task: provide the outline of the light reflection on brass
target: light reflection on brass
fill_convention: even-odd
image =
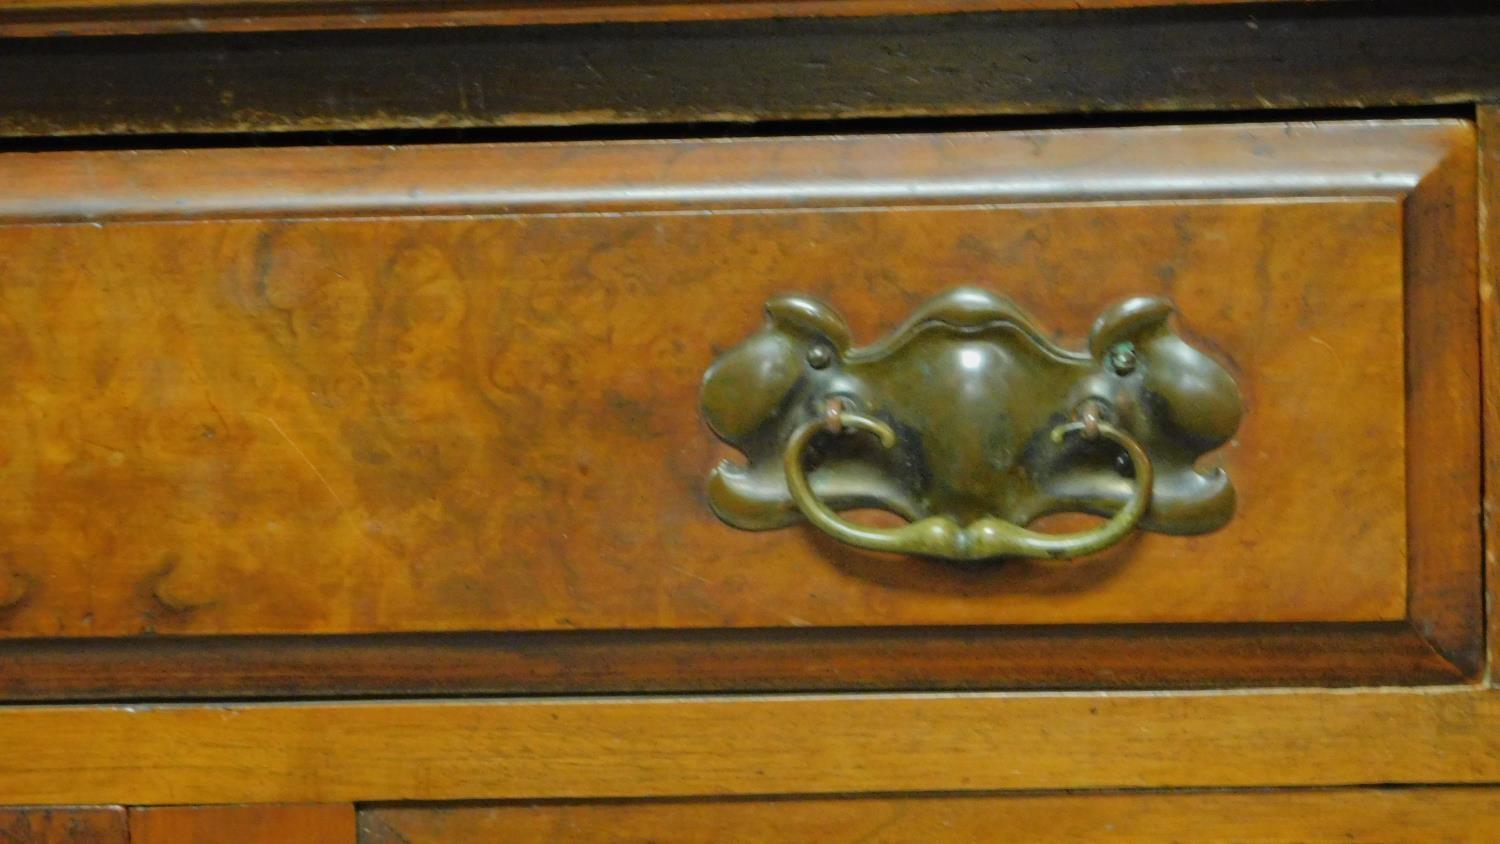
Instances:
[[[768,325],[717,360],[704,377],[703,412],[714,432],[746,455],[743,466],[726,460],[709,477],[709,500],[716,513],[731,525],[752,530],[779,528],[805,519],[843,542],[870,550],[967,560],[1015,557],[1073,558],[1102,550],[1138,528],[1179,535],[1212,531],[1232,518],[1234,489],[1224,471],[1199,472],[1196,458],[1230,440],[1243,413],[1236,383],[1219,364],[1181,340],[1168,325],[1172,306],[1157,298],[1133,298],[1104,311],[1093,327],[1086,353],[1056,347],[1013,303],[980,290],[962,287],[931,300],[900,328],[874,345],[855,349],[843,319],[827,305],[802,297],[782,297],[767,304]],[[1085,512],[1109,517],[1102,525],[1072,534],[1045,534],[1024,527],[1035,519],[1056,512]],[[877,507],[903,516],[911,523],[894,529],[865,528],[839,517],[838,510]]]

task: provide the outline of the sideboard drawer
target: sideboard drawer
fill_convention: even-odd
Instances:
[[[728,844],[769,840],[837,842],[969,842],[993,839],[998,828],[1035,843],[1088,841],[1137,842],[1186,841],[1292,842],[1380,841],[1384,842],[1483,841],[1500,811],[1500,794],[1492,788],[1438,788],[1289,790],[1145,793],[1102,793],[789,798],[754,798],[734,800],[543,801],[534,803],[378,805],[360,811],[359,830],[361,844],[471,844],[501,840],[518,844],[553,841],[670,844],[711,840]]]
[[[1420,120],[784,139],[4,155],[0,163],[0,389],[0,693],[11,697],[656,689],[1022,687],[1453,681],[1473,676],[1480,663],[1478,356],[1473,127],[1461,120]],[[1013,300],[1039,334],[1025,342],[1086,351],[1093,320],[1130,297],[1161,297],[1176,306],[1170,330],[1236,387],[1244,409],[1215,411],[1225,443],[1195,432],[1170,392],[1147,390],[1147,410],[1207,455],[1172,452],[1184,478],[1228,478],[1223,526],[1170,522],[1079,561],[940,560],[852,549],[804,524],[752,531],[726,525],[710,506],[709,475],[722,460],[744,461],[705,424],[700,398],[741,416],[763,409],[704,372],[765,323],[764,304],[789,291],[813,295],[844,316],[857,346],[876,342],[926,302],[962,285]],[[933,391],[935,416],[958,412]],[[1171,500],[1158,470],[1157,510]]]

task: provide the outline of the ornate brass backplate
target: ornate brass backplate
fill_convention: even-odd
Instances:
[[[744,465],[722,462],[709,477],[709,501],[719,518],[747,531],[780,528],[804,519],[849,544],[871,549],[958,559],[1079,556],[1108,546],[1137,528],[1173,534],[1203,533],[1222,527],[1233,515],[1236,494],[1225,472],[1195,469],[1197,458],[1229,441],[1239,423],[1243,406],[1234,380],[1219,364],[1178,337],[1169,324],[1172,306],[1160,298],[1133,298],[1106,309],[1092,328],[1086,353],[1059,348],[1012,302],[981,290],[961,287],[930,300],[896,331],[873,345],[854,349],[847,324],[834,309],[806,297],[781,297],[767,303],[768,324],[715,361],[706,374],[701,392],[703,413],[714,433],[746,455]],[[1097,528],[1073,534],[1047,534],[1024,527],[1035,519],[1055,512],[1086,512],[1111,517]],[[876,507],[905,517],[911,524],[895,529],[871,529],[844,520],[837,511]]]

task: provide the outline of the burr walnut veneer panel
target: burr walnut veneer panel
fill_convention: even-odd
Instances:
[[[41,154],[0,156],[0,546],[0,689],[11,695],[199,692],[1091,684],[1457,680],[1474,672],[1480,650],[1476,313],[1473,127],[1460,120],[741,141]],[[1248,409],[1236,441],[1209,459],[1234,477],[1240,511],[1224,530],[1195,538],[1147,534],[1079,564],[956,565],[854,552],[803,528],[751,534],[721,525],[704,504],[704,474],[725,455],[697,416],[698,381],[714,355],[757,327],[766,298],[805,290],[842,309],[865,342],[892,328],[923,299],[961,283],[1007,294],[1066,342],[1078,346],[1098,311],[1129,295],[1166,295],[1179,306],[1179,330],[1235,373]],[[135,681],[90,662],[90,645],[118,655],[125,641]],[[160,683],[162,665],[192,665],[191,677]]]

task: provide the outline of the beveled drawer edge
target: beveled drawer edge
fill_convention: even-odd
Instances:
[[[23,640],[0,642],[0,701],[155,700],[221,698],[339,698],[402,695],[665,693],[811,691],[1106,688],[1125,689],[1394,684],[1454,684],[1467,677],[1406,622],[1341,624],[1138,625],[956,628],[823,628],[608,632],[477,633],[328,636],[246,636]],[[851,679],[838,668],[852,663],[866,665],[866,674]]]
[[[607,212],[696,208],[812,208],[1078,201],[1308,197],[1403,196],[1411,192],[1473,126],[1452,118],[1415,120],[1242,124],[883,136],[859,138],[879,168],[845,159],[840,136],[714,140],[631,141],[340,148],[337,165],[330,165],[328,150],[315,147],[0,154],[0,223],[85,222],[299,217]],[[634,173],[632,150],[664,144],[675,147],[670,163],[651,173]],[[715,173],[750,173],[751,178],[714,178]]]

